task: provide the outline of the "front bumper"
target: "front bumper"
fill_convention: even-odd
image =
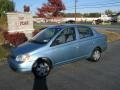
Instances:
[[[32,64],[33,66],[32,62],[26,62],[22,63],[18,62],[15,60],[11,58],[8,58],[8,63],[11,69],[18,72],[31,72],[32,68]]]

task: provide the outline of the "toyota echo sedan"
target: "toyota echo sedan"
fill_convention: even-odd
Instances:
[[[102,52],[106,50],[107,46],[107,39],[105,35],[99,33],[92,28],[87,26],[72,24],[73,25],[69,24],[70,25],[65,25],[51,26],[45,29],[39,33],[30,40],[26,42],[11,50],[11,53],[8,59],[9,66],[14,70],[16,71],[23,72],[29,72],[27,71],[33,72],[35,76],[40,77],[46,77],[49,73],[53,67],[64,64],[70,62],[76,61],[82,59],[86,59],[97,62],[98,61],[100,60],[101,54]]]

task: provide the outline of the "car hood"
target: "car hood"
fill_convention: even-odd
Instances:
[[[46,45],[45,44],[41,44],[29,42],[25,42],[27,43],[22,44],[17,47],[12,49],[11,52],[11,54],[15,56],[20,55],[27,53],[28,53],[42,47]]]

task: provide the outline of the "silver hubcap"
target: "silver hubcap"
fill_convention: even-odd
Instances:
[[[41,63],[37,66],[36,71],[37,71],[39,76],[46,76],[48,73],[50,68],[49,68],[48,64],[44,62],[45,63]]]
[[[95,61],[99,60],[100,56],[100,52],[97,50],[95,51],[94,52],[93,56],[94,60],[97,60]]]

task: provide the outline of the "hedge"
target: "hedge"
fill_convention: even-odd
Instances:
[[[4,37],[6,41],[7,41],[14,46],[17,46],[25,42],[26,40],[27,42],[27,38],[24,33],[16,32],[14,33],[4,32]]]

